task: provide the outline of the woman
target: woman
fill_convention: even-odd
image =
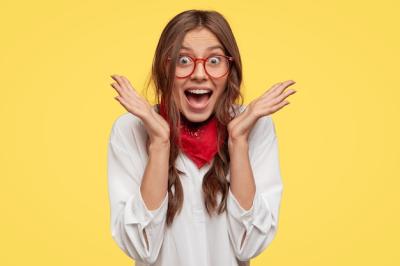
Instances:
[[[160,37],[152,67],[152,80],[155,85],[158,102],[154,107],[137,93],[126,77],[117,75],[111,77],[116,81],[110,85],[119,93],[115,98],[128,112],[117,118],[111,130],[108,154],[108,174],[112,237],[121,249],[139,265],[203,266],[208,265],[249,265],[250,259],[261,253],[273,239],[277,230],[282,187],[279,165],[277,139],[274,125],[270,115],[288,104],[287,97],[296,91],[285,88],[295,83],[291,80],[276,84],[246,107],[235,103],[238,99],[243,100],[240,90],[242,75],[241,59],[237,45],[229,24],[221,14],[214,11],[188,10],[177,15],[167,24]]]

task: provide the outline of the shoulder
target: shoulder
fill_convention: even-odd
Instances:
[[[276,133],[275,128],[274,122],[271,116],[267,115],[269,116],[263,116],[258,119],[255,124],[253,128],[254,134],[257,133],[263,133],[274,134]]]
[[[134,130],[139,129],[139,128],[141,124],[142,123],[140,118],[128,112],[127,112],[118,116],[114,121],[112,125],[112,131],[113,133],[122,134],[126,134],[132,130]]]
[[[117,117],[114,121],[112,125],[112,129],[113,131],[117,131],[121,133],[125,133],[130,132],[133,130],[138,132],[136,133],[140,134],[143,130],[145,130],[143,123],[143,121],[137,116],[129,112],[125,112]],[[157,110],[157,105],[152,105],[153,109]]]
[[[257,159],[254,157],[263,156],[268,156],[271,150],[272,145],[277,139],[275,127],[273,120],[271,116],[263,116],[258,119],[252,129],[249,135],[248,139],[249,151],[249,155],[252,162]]]
[[[114,121],[112,125],[110,136],[110,142],[120,147],[125,149],[134,148],[139,145],[142,146],[146,144],[147,137],[147,133],[142,121],[139,117],[129,112],[125,112],[117,117]]]
[[[257,120],[250,133],[249,138],[249,143],[252,143],[253,145],[257,145],[264,142],[268,142],[272,140],[276,137],[276,130],[274,122],[271,116],[262,116]]]

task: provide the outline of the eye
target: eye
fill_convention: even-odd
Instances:
[[[180,55],[178,58],[178,64],[187,64],[191,62],[192,61],[190,57],[185,55]]]
[[[207,61],[212,64],[219,64],[221,61],[221,56],[213,56],[211,57],[207,60]]]

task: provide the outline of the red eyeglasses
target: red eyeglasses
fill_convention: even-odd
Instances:
[[[224,76],[228,73],[230,69],[231,63],[234,59],[232,57],[224,55],[212,55],[206,58],[195,58],[189,55],[180,54],[177,59],[176,66],[176,78],[185,78],[191,75],[194,71],[197,65],[197,61],[201,61],[206,73],[210,76],[214,78],[219,78]],[[167,59],[169,61],[173,59],[169,56]]]

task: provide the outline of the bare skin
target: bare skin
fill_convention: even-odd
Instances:
[[[145,98],[137,93],[126,77],[112,74],[112,78],[117,82],[110,85],[118,92],[119,96],[115,97],[127,111],[137,116],[142,120],[149,137],[148,150],[149,159],[145,170],[140,189],[145,204],[149,210],[154,210],[161,206],[161,204],[167,193],[168,177],[168,169],[170,145],[170,131],[168,123],[155,111]]]
[[[214,111],[216,105],[226,88],[228,75],[217,78],[215,78],[208,76],[202,64],[197,61],[197,65],[190,77],[180,79],[175,77],[174,82],[174,100],[182,114],[189,120],[193,122],[198,122],[205,121]],[[201,58],[206,58],[213,55],[224,55],[223,49],[218,47],[223,47],[217,37],[207,29],[199,27],[187,32],[182,42],[182,47],[179,54],[188,54],[194,57]],[[188,103],[187,99],[184,92],[186,88],[198,87],[207,88],[213,91],[206,108],[200,111],[192,109]]]
[[[230,166],[231,179],[230,188],[232,192],[238,200],[241,206],[246,210],[250,209],[252,205],[256,190],[255,183],[250,163],[248,151],[249,147],[248,142],[248,137],[252,128],[260,117],[270,115],[281,109],[290,102],[284,99],[297,92],[292,89],[285,91],[284,90],[296,82],[289,80],[284,82],[276,83],[267,91],[258,98],[252,101],[243,112],[232,120],[228,125],[228,132],[229,136],[228,141],[229,152],[231,161]]]
[[[277,83],[259,97],[251,102],[244,111],[231,121],[228,125],[228,131],[229,135],[228,144],[231,160],[231,188],[232,192],[236,197],[243,208],[248,210],[252,205],[255,192],[255,184],[248,156],[248,137],[251,130],[256,122],[260,117],[273,114],[290,103],[285,98],[297,92],[292,89],[285,91],[285,89],[296,83],[290,79],[286,81]],[[149,209],[155,209],[160,206],[167,190],[167,174],[170,144],[169,139],[169,125],[152,107],[147,100],[137,93],[132,86],[127,78],[123,76],[113,75],[112,78],[118,82],[110,84],[120,95],[115,97],[124,107],[128,111],[142,119],[145,127],[149,135],[149,162],[144,175],[141,188],[142,195]],[[164,179],[156,178],[153,180],[152,176],[157,177],[164,176]]]
[[[231,190],[243,208],[248,210],[252,205],[255,192],[255,184],[248,154],[248,136],[259,117],[271,115],[290,103],[285,99],[296,92],[294,89],[284,90],[295,83],[292,79],[275,84],[258,98],[252,101],[243,112],[233,119],[228,125],[228,131],[229,135],[228,144],[231,161],[230,167],[231,175]],[[118,82],[110,85],[117,90],[119,96],[115,97],[124,107],[128,111],[142,119],[149,136],[149,161],[142,181],[141,190],[144,201],[149,208],[154,209],[159,207],[167,192],[169,151],[170,147],[169,134],[169,125],[160,115],[155,112],[147,101],[136,92],[126,77],[113,74],[112,78]],[[188,120],[195,122],[204,121],[209,117],[214,109],[215,105],[226,86],[226,77],[219,79],[214,79],[208,76],[202,66],[198,65],[192,75],[184,79],[175,79],[175,100],[181,111]],[[196,57],[205,57],[209,55],[208,47],[220,44],[217,38],[208,29],[197,29],[187,33],[183,44],[190,48],[190,52]],[[184,97],[184,89],[193,86],[208,87],[214,91],[208,107],[201,113],[196,113],[190,110]]]
[[[129,112],[141,119],[148,134],[147,150],[149,157],[143,177],[140,189],[144,202],[149,210],[158,209],[167,194],[168,174],[168,169],[170,146],[170,129],[168,123],[152,107],[145,98],[138,94],[126,77],[118,75],[110,76],[117,82],[110,85],[120,94],[114,98]],[[251,102],[246,109],[229,123],[227,128],[229,135],[228,144],[230,159],[230,171],[231,177],[230,188],[242,207],[247,210],[251,208],[254,199],[256,188],[248,152],[248,137],[252,128],[260,117],[272,114],[281,109],[289,103],[286,98],[296,92],[292,89],[285,91],[286,88],[294,84],[292,80],[276,83],[258,98]],[[226,88],[227,76],[216,78],[209,77],[202,66],[198,65],[189,77],[182,79],[174,78],[174,100],[181,111],[188,120],[195,122],[205,121],[213,113],[216,103]],[[206,28],[199,27],[187,33],[183,41],[184,48],[181,52],[188,52],[195,57],[205,58],[212,53],[223,54],[223,49],[213,47],[222,46],[217,37]],[[199,87],[207,88],[213,91],[207,107],[200,112],[194,110],[189,106],[184,93],[185,88]],[[245,231],[242,240],[242,245],[246,235]],[[146,232],[144,232],[148,248]]]

